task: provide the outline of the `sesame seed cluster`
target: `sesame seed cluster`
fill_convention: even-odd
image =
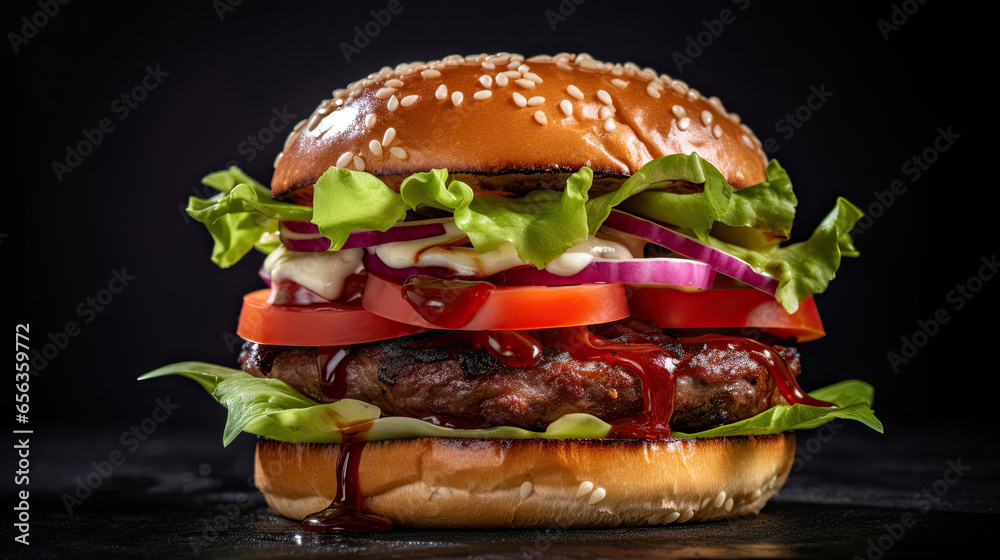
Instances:
[[[601,62],[586,54],[563,53],[530,57],[512,53],[450,55],[436,61],[407,63],[385,68],[334,92],[332,98],[323,101],[312,115],[295,126],[275,160],[277,195],[315,180],[318,172],[332,165],[384,176],[446,166],[448,158],[436,162],[433,154],[442,150],[427,139],[456,129],[455,121],[461,119],[463,128],[472,128],[472,137],[456,134],[454,145],[479,158],[492,157],[483,167],[497,169],[507,166],[524,169],[565,169],[587,165],[596,165],[595,172],[627,177],[649,160],[666,154],[697,151],[715,140],[728,143],[730,137],[743,144],[763,169],[764,157],[760,141],[735,113],[728,112],[717,97],[705,97],[682,81],[630,63]],[[525,164],[523,154],[542,135],[565,147],[565,154],[539,140],[538,161]],[[310,159],[283,163],[289,151],[310,153]],[[737,168],[729,175],[735,185],[741,186],[743,170]],[[604,159],[584,152],[589,145],[606,155]],[[318,151],[336,151],[315,160]],[[546,131],[555,125],[565,131]],[[645,115],[656,111],[657,120]]]

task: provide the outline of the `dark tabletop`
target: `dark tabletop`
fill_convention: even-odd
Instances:
[[[447,557],[516,558],[834,557],[845,558],[939,557],[987,550],[989,533],[998,527],[997,457],[994,440],[961,430],[890,428],[885,436],[847,425],[833,434],[815,431],[799,433],[797,459],[787,485],[758,516],[707,524],[604,530],[460,531],[400,531],[377,535],[316,535],[273,513],[252,485],[253,436],[244,435],[226,449],[212,433],[169,432],[166,426],[143,442],[123,444],[117,430],[53,431],[32,434],[34,451],[30,489],[30,546],[12,548],[9,558],[256,557],[320,557],[335,556],[431,558]]]

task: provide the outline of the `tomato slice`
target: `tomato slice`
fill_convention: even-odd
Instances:
[[[750,328],[771,333],[781,338],[795,338],[799,343],[814,340],[826,335],[812,295],[800,301],[798,311],[790,314],[770,295],[752,288],[713,289],[700,292],[683,292],[669,289],[636,287],[630,297],[629,302],[633,315],[653,322],[662,328],[701,328],[708,329],[731,328]]]
[[[449,325],[448,329],[481,331],[492,330],[527,330],[597,324],[619,320],[629,316],[628,304],[623,284],[586,284],[570,286],[498,286],[480,302],[464,325]],[[425,319],[405,298],[402,285],[375,275],[370,275],[363,299],[363,306],[373,313],[398,322],[428,328],[443,328]]]
[[[377,341],[421,332],[427,329],[392,321],[367,311],[361,307],[330,303],[305,306],[274,305],[267,303],[269,289],[262,289],[245,295],[236,334],[247,340],[261,344],[291,346],[337,346]]]

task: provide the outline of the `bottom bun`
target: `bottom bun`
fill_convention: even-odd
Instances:
[[[365,511],[390,518],[398,528],[498,528],[611,527],[709,521],[757,513],[785,482],[795,458],[795,436],[791,432],[779,435],[645,441],[635,440],[481,440],[426,438],[366,443],[361,455],[357,481]],[[294,444],[259,438],[255,455],[256,483],[268,503],[278,514],[298,520],[328,507],[336,494],[337,483],[336,469],[339,444]]]

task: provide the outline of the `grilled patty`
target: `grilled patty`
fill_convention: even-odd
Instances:
[[[430,334],[346,347],[342,370],[345,381],[340,394],[326,394],[321,383],[317,348],[269,346],[247,342],[239,359],[244,371],[256,376],[278,378],[318,402],[331,402],[345,396],[381,407],[384,415],[420,418],[452,427],[469,428],[505,425],[538,430],[567,413],[588,413],[608,422],[634,417],[644,409],[641,378],[628,367],[595,360],[578,360],[562,349],[545,347],[534,364],[523,367],[506,366],[486,350],[454,343],[449,335]],[[773,350],[783,361],[794,377],[801,371],[797,349],[778,345],[765,346],[758,342],[738,337],[726,337],[710,343],[700,338],[672,338],[657,330],[619,323],[599,333],[605,338],[623,344],[657,344],[668,357],[675,372],[675,392],[670,427],[675,431],[692,432],[749,418],[781,402],[766,354]]]

